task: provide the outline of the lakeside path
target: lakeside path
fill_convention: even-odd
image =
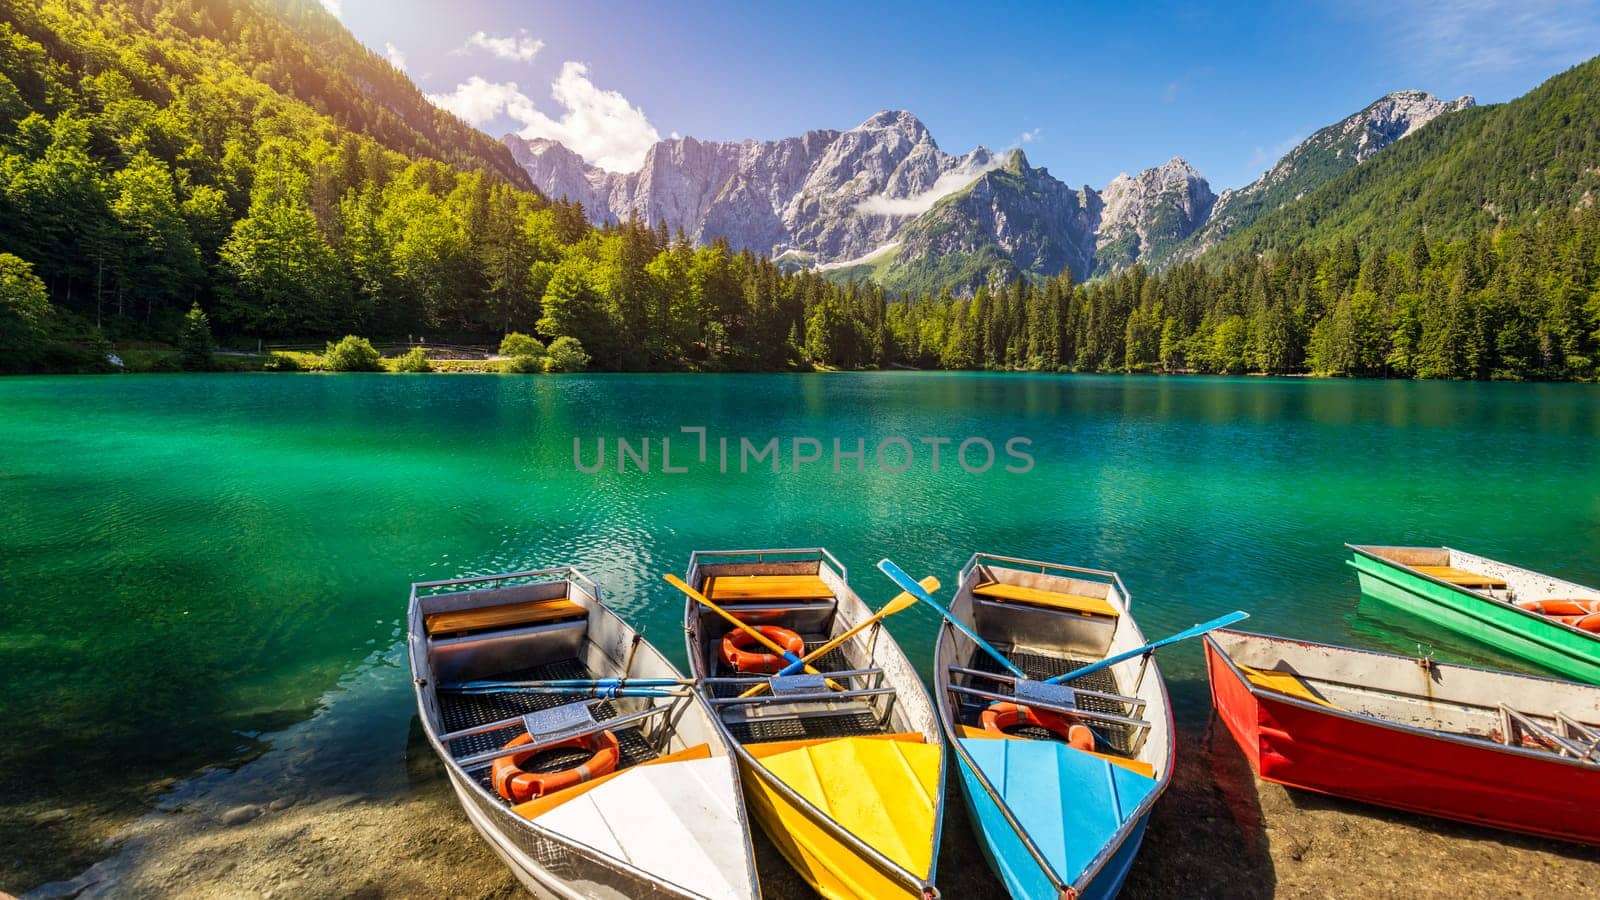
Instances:
[[[374,655],[327,697],[316,716],[267,738],[272,748],[235,770],[213,770],[173,786],[152,811],[123,826],[108,843],[106,858],[76,878],[37,887],[24,898],[154,896],[208,898],[293,896],[498,898],[524,896],[519,885],[468,824],[416,723],[400,647]],[[1123,896],[1311,897],[1335,894],[1418,897],[1592,896],[1600,893],[1600,849],[1561,845],[1282,789],[1256,780],[1223,728],[1213,722],[1180,728],[1176,778],[1154,813],[1147,837]],[[952,796],[942,848],[939,885],[951,900],[1002,896],[971,835],[959,799]],[[758,861],[766,897],[784,900],[811,896],[803,884],[758,834]],[[1188,681],[1172,685],[1179,702],[1205,704],[1205,683]]]

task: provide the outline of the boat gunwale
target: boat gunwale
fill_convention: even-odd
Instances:
[[[423,701],[425,693],[436,694],[419,589],[479,584],[523,578],[560,575],[567,584],[577,585],[574,577],[588,586],[589,614],[604,613],[675,671],[676,667],[643,635],[605,603],[602,588],[572,565],[511,573],[412,583],[407,612],[407,639],[414,693],[425,738],[450,777],[452,788],[474,828],[510,866],[510,861],[551,891],[579,898],[564,888],[565,881],[551,872],[502,833],[507,827],[522,828],[594,864],[625,874],[658,889],[675,893],[688,900],[703,900],[704,895],[517,814],[456,763],[453,754],[439,738]],[[743,829],[745,842],[745,868],[751,897],[760,900],[761,890],[738,775],[738,764],[725,735],[714,729],[732,768],[734,811]],[[699,694],[690,691],[681,698],[699,706],[703,716],[715,723],[717,717]],[[489,808],[506,823],[497,827],[494,819],[486,819],[482,828],[475,817],[474,805]],[[481,802],[472,805],[461,791],[468,790]]]
[[[1161,700],[1168,737],[1164,764],[1155,789],[1148,794],[1105,843],[1076,880],[1069,886],[1042,853],[1006,803],[966,751],[954,729],[953,715],[947,712],[949,675],[940,658],[945,637],[958,634],[952,622],[942,622],[934,653],[935,679],[940,696],[934,704],[941,726],[963,765],[975,775],[1008,824],[1049,878],[1057,890],[1085,891],[1121,849],[1169,786],[1175,762],[1175,727],[1169,693],[1155,660],[1150,661]],[[1119,575],[1115,571],[1065,565],[1030,559],[975,552],[959,572],[956,596],[970,589],[969,580],[975,576],[979,565],[984,561],[1020,564],[1073,573],[1097,575],[1108,579],[1118,595],[1114,604],[1121,607],[1121,621],[1126,622],[1141,645],[1147,641],[1131,612],[1131,598]]]
[[[719,713],[713,708],[711,712],[712,723],[742,767],[780,795],[816,826],[853,850],[882,874],[915,890],[925,897],[938,897],[937,872],[944,817],[944,802],[949,767],[941,760],[937,787],[932,799],[934,804],[934,828],[928,876],[921,877],[888,858],[795,791],[764,766],[734,737]],[[695,587],[697,571],[704,565],[704,558],[754,556],[757,562],[788,563],[808,560],[764,560],[765,555],[816,554],[819,565],[831,561],[844,591],[834,590],[836,621],[846,602],[857,606],[863,621],[874,613],[849,584],[846,567],[824,547],[803,548],[692,551],[683,581]],[[701,608],[695,599],[686,598],[684,609],[684,635],[692,676],[705,665],[700,648],[694,645],[689,627]],[[886,637],[895,648],[900,646],[881,621],[879,639]],[[919,677],[913,686],[934,706]],[[895,685],[897,695],[902,687]]]
[[[1402,571],[1411,577],[1420,578],[1476,600],[1486,601],[1516,612],[1534,621],[1580,636],[1600,646],[1600,633],[1588,632],[1532,610],[1525,609],[1508,600],[1504,600],[1482,592],[1463,587],[1418,570],[1412,566],[1389,559],[1376,552],[1377,549],[1420,550],[1444,550],[1450,553],[1467,553],[1444,545],[1432,547],[1375,545],[1359,545],[1346,543],[1345,547],[1358,554],[1390,568]],[[1551,577],[1530,569],[1493,559],[1498,564],[1525,573],[1542,577]],[[1552,649],[1570,655],[1576,648],[1552,646],[1530,633],[1525,635]],[[1498,628],[1502,625],[1476,615],[1463,608],[1464,613],[1479,621]],[[1346,563],[1360,570],[1352,560]]]
[[[1227,652],[1215,640],[1215,635],[1228,635],[1273,643],[1298,645],[1415,664],[1415,657],[1234,629],[1219,629],[1204,636],[1205,644],[1226,663],[1230,671],[1258,701],[1265,700],[1336,718],[1363,723],[1416,736],[1440,740],[1470,748],[1497,752],[1536,762],[1558,763],[1591,773],[1600,768],[1600,761],[1586,762],[1549,751],[1504,744],[1483,738],[1403,724],[1371,714],[1323,705],[1259,687],[1249,680]],[[1491,675],[1550,682],[1555,684],[1600,690],[1600,686],[1530,674],[1510,672],[1465,664],[1435,662],[1432,666],[1469,670]],[[1317,678],[1314,674],[1299,673],[1304,677]]]

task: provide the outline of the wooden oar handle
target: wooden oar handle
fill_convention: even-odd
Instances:
[[[803,662],[798,656],[782,647],[759,631],[720,607],[681,579],[669,573],[663,576],[666,581],[696,601],[710,609],[741,630],[753,637],[780,657],[790,662]],[[827,685],[834,690],[843,690],[843,686],[828,678]],[[823,674],[806,664],[805,671],[810,674]]]

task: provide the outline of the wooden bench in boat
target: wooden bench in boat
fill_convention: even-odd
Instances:
[[[741,576],[713,576],[707,579],[706,595],[714,601],[727,602],[772,601],[797,601],[804,602],[832,600],[835,594],[818,575],[745,575]]]
[[[1457,586],[1475,588],[1503,589],[1508,585],[1505,580],[1475,573],[1451,566],[1436,566],[1419,565],[1411,567],[1421,573]]]
[[[1275,670],[1263,670],[1254,668],[1235,661],[1235,664],[1251,684],[1264,689],[1334,709],[1340,709],[1319,695],[1297,674]]]
[[[546,623],[585,617],[588,611],[580,603],[560,598],[556,598],[429,614],[424,617],[425,630],[430,635],[467,633]]]
[[[1151,778],[1155,778],[1155,770],[1153,764],[1116,755],[1071,748],[1108,761],[1113,764]],[[1025,739],[1017,735],[1003,735],[994,733],[984,729],[966,725],[959,725],[960,737],[971,739],[998,739],[1002,738]]]
[[[1119,614],[1115,607],[1106,599],[1052,591],[996,582],[977,585],[973,590],[974,595],[1000,602],[1010,602],[1074,612],[1086,615],[1096,615],[1116,618]]]

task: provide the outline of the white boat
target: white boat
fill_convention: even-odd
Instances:
[[[535,896],[568,900],[671,898],[735,900],[760,896],[736,765],[705,704],[664,657],[603,603],[600,588],[574,568],[564,567],[494,576],[413,584],[408,613],[410,659],[422,724],[472,825]]]

